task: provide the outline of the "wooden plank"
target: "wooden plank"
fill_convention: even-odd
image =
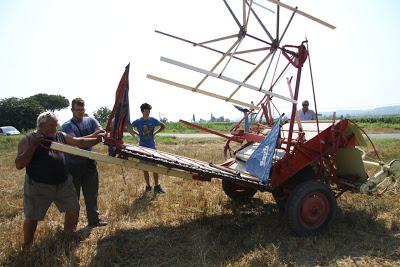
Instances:
[[[161,61],[178,66],[184,68],[194,71],[202,73],[212,77],[224,80],[238,85],[244,87],[272,96],[273,96],[280,99],[285,100],[291,103],[296,103],[297,105],[297,101],[293,99],[274,93],[273,92],[264,90],[257,87],[225,76],[203,69],[187,64],[178,61],[163,57],[161,57]],[[271,51],[268,55],[272,54]],[[268,58],[266,56],[265,60]],[[253,70],[252,75],[254,72]],[[226,99],[226,97],[223,98]],[[260,63],[259,66],[261,65]],[[248,76],[247,79],[249,78]]]
[[[292,11],[296,11],[296,13],[301,15],[316,22],[325,26],[331,29],[335,29],[337,27],[324,21],[309,14],[297,9],[292,7],[279,1],[275,0],[266,0],[268,1],[275,4],[285,8]]]
[[[89,151],[74,147],[54,142],[51,143],[50,149],[63,152],[74,155],[92,159],[98,161],[122,166],[141,170],[145,171],[154,172],[170,176],[178,177],[188,179],[192,179],[193,175],[197,175],[197,173],[192,173],[188,171],[183,171],[162,166],[151,164],[152,163],[147,164],[142,161],[137,159],[131,158],[129,160],[113,157],[95,152]]]
[[[160,82],[174,86],[194,92],[209,96],[215,98],[240,105],[253,109],[257,110],[261,109],[259,107],[252,104],[245,103],[245,102],[233,99],[227,99],[227,97],[202,90],[198,89],[196,91],[196,88],[190,86],[175,82],[159,77],[153,75],[147,74],[147,78]]]

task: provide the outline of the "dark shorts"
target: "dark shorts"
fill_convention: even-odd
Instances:
[[[24,197],[23,201],[25,218],[31,220],[43,220],[48,209],[52,202],[54,202],[60,212],[79,212],[80,207],[76,192],[72,181],[72,177],[69,175],[67,180],[63,183],[58,185],[52,185],[35,182],[26,175],[25,177],[24,192]]]

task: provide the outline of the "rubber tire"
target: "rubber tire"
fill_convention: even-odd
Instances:
[[[307,181],[300,184],[291,192],[287,201],[285,209],[285,213],[288,223],[289,227],[296,235],[301,236],[309,236],[318,235],[322,233],[327,229],[334,219],[336,215],[337,205],[336,199],[334,194],[330,188],[325,184],[321,182],[313,180],[315,181]],[[303,202],[307,196],[315,193],[314,197],[319,195],[318,201],[320,199],[327,208],[327,212],[326,219],[322,217],[323,221],[318,224],[320,225],[313,226],[305,225],[301,218],[302,206]],[[315,212],[315,204],[313,208]]]
[[[257,189],[242,186],[235,183],[229,180],[223,178],[222,183],[222,188],[226,195],[234,201],[241,202],[246,202],[250,200],[255,194],[257,191]]]
[[[279,213],[284,214],[285,212],[286,205],[287,201],[287,198],[283,198],[283,193],[279,191],[274,191],[273,190],[272,195],[278,207],[279,211]]]
[[[307,181],[311,181],[315,176],[315,174],[311,166],[307,166],[294,175],[290,180],[297,185]],[[286,204],[289,196],[285,196],[282,188],[277,188],[276,190],[272,192],[273,197],[278,206],[279,212],[284,215],[286,208]]]

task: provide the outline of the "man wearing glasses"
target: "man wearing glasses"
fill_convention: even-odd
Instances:
[[[314,120],[316,120],[316,115],[314,111],[309,109],[309,104],[308,100],[304,100],[302,103],[302,109],[301,109],[298,111],[299,117],[301,121]]]
[[[91,227],[105,226],[108,222],[99,219],[99,214],[97,204],[99,181],[96,161],[86,158],[70,155],[66,155],[66,159],[69,172],[73,177],[73,181],[79,200],[81,188],[82,188],[86,209],[88,224]],[[90,137],[95,136],[100,132],[104,131],[96,119],[85,115],[85,103],[83,99],[79,98],[74,98],[71,105],[72,106],[71,110],[74,117],[62,125],[62,131],[70,135],[77,137]],[[86,147],[85,150],[92,150],[92,147]]]

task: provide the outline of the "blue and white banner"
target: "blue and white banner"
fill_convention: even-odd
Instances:
[[[267,184],[266,183],[269,177],[270,170],[272,166],[273,158],[280,130],[280,124],[282,116],[278,118],[273,127],[266,137],[262,142],[256,149],[249,158],[246,163],[246,171],[247,171],[254,176],[258,177],[263,184]]]

